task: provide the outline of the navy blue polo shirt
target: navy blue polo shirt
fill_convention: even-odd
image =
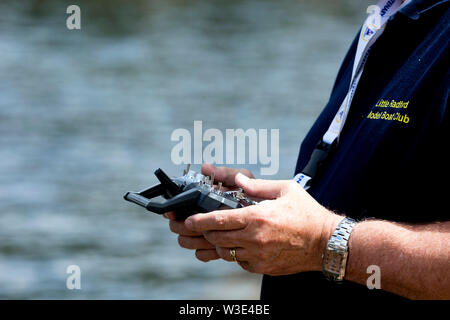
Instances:
[[[450,154],[448,97],[449,93],[449,62],[450,10],[448,1],[412,1],[391,18],[384,32],[372,47],[350,109],[338,146],[327,165],[316,179],[314,184],[308,191],[321,204],[334,211],[356,219],[374,218],[400,222],[421,223],[449,220],[449,176]],[[296,300],[333,298],[338,296],[349,300],[364,297],[398,297],[381,290],[370,290],[365,286],[345,281],[341,284],[335,284],[325,279],[321,272],[308,272],[293,275],[276,277],[264,276],[261,297],[265,299],[287,298]],[[302,143],[295,173],[299,173],[306,165],[315,146],[327,130],[348,91],[359,34],[359,31],[341,66],[328,103]]]

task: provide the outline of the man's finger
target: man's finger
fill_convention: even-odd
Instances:
[[[283,192],[286,188],[288,181],[282,180],[275,180],[253,179],[249,178],[241,174],[236,174],[236,185],[242,188],[247,195],[263,199],[275,199],[281,196]]]
[[[225,231],[221,230],[217,231],[208,231],[203,234],[205,239],[210,243],[216,246],[223,247],[233,248],[234,247],[241,247],[247,243],[246,238],[248,230],[244,229],[239,230]]]
[[[204,262],[207,262],[211,260],[215,260],[220,259],[220,257],[217,252],[216,249],[199,249],[198,251],[197,249],[195,254],[197,258],[198,259]]]
[[[185,226],[190,230],[197,232],[201,232],[213,230],[233,230],[245,228],[247,224],[248,207],[245,208],[226,210],[219,210],[203,214],[196,214],[190,217],[185,220]]]
[[[171,211],[169,212],[167,212],[163,214],[164,218],[171,220],[176,220],[176,216],[175,212]]]
[[[169,224],[170,230],[174,233],[181,235],[188,236],[198,236],[202,235],[202,232],[197,232],[193,230],[187,229],[184,223],[184,221],[170,220]]]
[[[226,167],[216,167],[211,164],[204,163],[201,168],[201,173],[204,175],[211,176],[212,172],[214,172],[214,180],[222,182],[225,187],[231,187],[235,186],[235,176],[240,172],[246,176],[253,177],[250,171],[245,169],[237,169]]]
[[[180,235],[178,238],[178,242],[181,247],[187,249],[214,249],[215,247],[202,236],[195,237],[185,236]]]

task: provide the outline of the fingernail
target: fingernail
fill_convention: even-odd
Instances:
[[[185,224],[186,228],[191,229],[193,229],[193,224],[191,220],[190,219],[186,219],[188,220],[185,220]]]
[[[246,182],[250,179],[248,177],[243,174],[239,172],[240,173],[237,173],[236,177],[242,182]]]

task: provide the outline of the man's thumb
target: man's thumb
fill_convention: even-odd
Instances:
[[[281,191],[285,188],[286,181],[280,180],[270,180],[256,179],[252,179],[240,173],[238,173],[235,178],[236,185],[242,188],[247,195],[263,199],[275,199],[281,195]]]

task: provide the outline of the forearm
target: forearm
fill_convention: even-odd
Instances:
[[[358,223],[351,234],[349,242],[349,254],[345,279],[365,285],[370,274],[367,273],[367,268],[372,265],[379,266],[381,275],[381,289],[412,299],[450,299],[450,222],[435,223],[423,225],[411,225],[394,223],[386,221],[373,220]]]

